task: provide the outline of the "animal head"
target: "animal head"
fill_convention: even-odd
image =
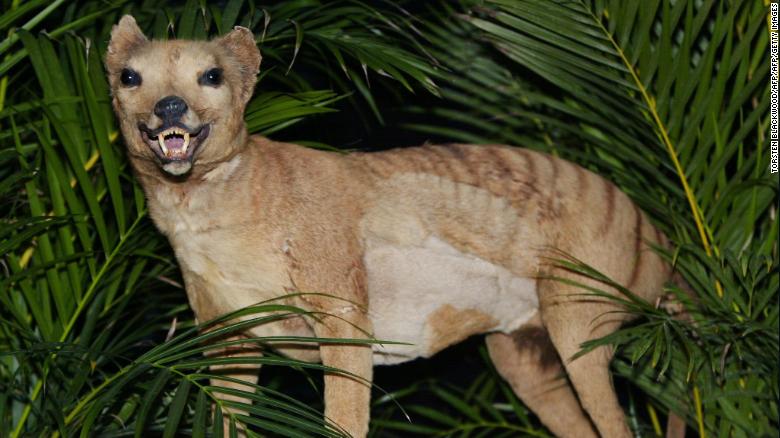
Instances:
[[[244,109],[253,92],[261,57],[250,29],[237,27],[225,36],[209,41],[191,41],[185,40],[153,41],[146,38],[132,16],[126,15],[113,28],[106,58],[106,65],[113,98],[112,102],[131,156],[140,162],[155,163],[168,173],[176,176],[188,174],[195,168],[224,161],[233,155],[245,142],[246,132],[243,120]]]

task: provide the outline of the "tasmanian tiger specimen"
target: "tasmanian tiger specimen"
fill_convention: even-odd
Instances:
[[[301,317],[251,329],[246,336],[295,335],[335,338],[373,338],[404,342],[411,345],[297,344],[281,349],[289,357],[322,363],[361,376],[364,380],[329,373],[325,375],[325,415],[355,437],[364,437],[368,431],[370,386],[373,365],[399,363],[431,355],[470,336],[484,333],[493,363],[517,394],[556,435],[581,438],[600,435],[609,438],[631,436],[607,372],[612,351],[603,347],[572,361],[582,343],[616,330],[627,317],[611,301],[583,296],[583,289],[550,278],[561,277],[605,288],[549,263],[546,252],[552,247],[587,263],[650,302],[658,299],[671,269],[649,246],[666,244],[665,238],[627,197],[606,180],[570,162],[530,150],[499,145],[430,145],[371,153],[334,154],[248,135],[242,115],[253,90],[262,58],[250,30],[240,27],[213,41],[149,41],[130,16],[123,17],[113,30],[106,60],[113,101],[134,170],[145,191],[152,220],[169,239],[181,267],[189,301],[199,321],[295,291],[320,292],[331,296],[297,295],[288,304],[333,315],[319,320]],[[258,368],[249,365],[222,371],[245,381],[257,381]],[[225,351],[228,355],[247,355],[245,350]],[[222,379],[214,385],[241,387]]]

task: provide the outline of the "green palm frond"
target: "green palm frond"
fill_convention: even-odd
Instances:
[[[201,355],[224,344],[200,332],[188,313],[171,252],[148,220],[143,193],[133,180],[113,118],[101,60],[111,27],[123,13],[133,13],[151,37],[204,39],[228,32],[235,24],[252,28],[264,57],[256,94],[246,110],[247,127],[254,133],[302,137],[302,144],[331,149],[314,133],[294,131],[303,120],[337,116],[348,102],[367,126],[382,120],[389,106],[382,93],[401,97],[409,112],[402,125],[436,138],[477,143],[499,142],[545,150],[577,162],[613,180],[641,206],[676,245],[664,254],[694,291],[693,300],[672,284],[692,320],[677,320],[626,293],[618,299],[644,318],[611,336],[584,346],[586,350],[608,342],[619,347],[613,370],[631,385],[627,413],[636,432],[658,433],[655,410],[679,413],[700,434],[743,437],[778,433],[778,330],[777,177],[767,173],[768,77],[766,2],[698,0],[467,0],[437,3],[299,0],[262,5],[249,1],[55,0],[0,0],[0,363],[0,436],[190,434],[197,436],[232,434],[212,420],[211,409],[243,408],[253,416],[234,415],[233,428],[249,424],[253,433],[288,436],[341,434],[315,409],[272,386],[249,385],[235,394],[253,400],[252,406],[218,404],[208,367],[219,361]],[[372,435],[546,436],[532,416],[490,368],[463,388],[444,381],[416,381],[401,390],[377,397]],[[323,370],[273,355],[273,344],[290,338],[242,340],[267,347],[265,356],[241,359],[300,370]],[[226,325],[227,332],[296,312],[264,303],[241,315],[254,321]],[[570,260],[569,269],[610,282],[594,270]],[[175,319],[182,334],[168,340],[166,334]]]
[[[465,3],[457,21],[450,20],[453,11],[429,27],[435,55],[453,73],[441,81],[441,93],[449,104],[432,110],[441,123],[416,123],[412,127],[437,136],[474,142],[504,142],[546,150],[577,161],[612,179],[648,213],[679,249],[666,255],[696,292],[696,302],[680,295],[695,323],[683,324],[623,297],[615,297],[645,318],[640,323],[586,346],[586,350],[607,343],[624,346],[616,368],[668,410],[679,412],[701,432],[747,436],[777,431],[777,361],[771,357],[777,351],[777,296],[777,176],[767,172],[769,156],[764,130],[768,119],[766,7],[759,2],[671,1],[491,0]],[[580,274],[610,282],[580,265]]]

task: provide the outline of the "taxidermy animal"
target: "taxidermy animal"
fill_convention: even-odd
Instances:
[[[543,153],[500,145],[431,145],[369,153],[334,154],[247,134],[242,115],[253,91],[262,58],[250,30],[240,27],[213,41],[149,41],[131,16],[125,16],[113,29],[106,59],[114,106],[136,176],[145,190],[151,218],[170,241],[180,265],[190,303],[199,322],[294,291],[319,292],[327,295],[296,295],[286,301],[307,310],[332,315],[318,320],[303,316],[250,329],[248,336],[295,335],[328,338],[368,338],[405,342],[401,344],[292,344],[280,350],[288,356],[345,370],[363,379],[325,373],[325,415],[355,438],[368,434],[371,368],[429,356],[472,335],[485,334],[490,356],[502,377],[555,435],[583,438],[590,436],[626,437],[631,435],[613,389],[608,368],[612,352],[605,346],[572,360],[583,342],[612,333],[629,317],[612,301],[584,295],[583,289],[552,277],[566,278],[602,289],[607,287],[549,263],[550,247],[583,261],[652,303],[660,296],[672,270],[649,246],[667,246],[666,239],[631,201],[610,182],[574,164]],[[245,381],[256,381],[258,369],[252,364],[227,373]],[[248,353],[240,348],[223,354],[238,356]],[[220,379],[214,385],[242,387]]]

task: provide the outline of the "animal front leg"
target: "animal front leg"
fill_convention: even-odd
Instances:
[[[211,351],[206,354],[208,358],[229,358],[238,359],[242,363],[213,365],[208,368],[213,377],[209,380],[214,395],[222,406],[222,419],[214,418],[215,422],[222,421],[225,434],[229,433],[230,427],[237,415],[250,415],[247,410],[236,407],[236,403],[251,406],[253,400],[233,393],[237,390],[251,393],[255,392],[253,385],[257,383],[259,376],[260,364],[251,362],[248,358],[257,357],[262,354],[260,349],[247,344],[240,344]],[[237,431],[239,436],[246,436],[243,425],[236,423]],[[222,339],[220,341],[231,341],[238,340],[242,336],[234,336]]]
[[[370,413],[370,397],[373,361],[371,345],[337,344],[322,344],[320,348],[323,365],[350,373],[353,376],[335,372],[326,372],[324,377],[325,389],[325,417],[354,438],[361,438],[367,436]],[[333,317],[327,317],[314,328],[319,338],[343,338],[362,339],[366,338],[367,318],[359,311],[355,310],[346,315],[340,315],[344,320]]]

